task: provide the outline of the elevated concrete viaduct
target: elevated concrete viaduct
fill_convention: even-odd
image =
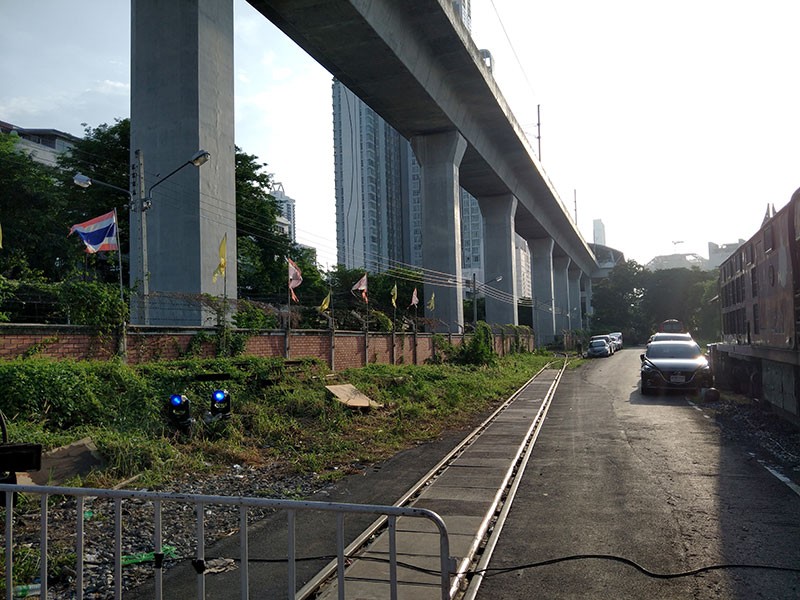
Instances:
[[[500,323],[517,323],[513,230],[527,240],[532,253],[532,275],[535,303],[533,323],[545,343],[563,328],[581,326],[580,290],[572,289],[589,279],[598,267],[594,255],[583,240],[538,161],[469,34],[447,0],[247,0],[411,142],[421,167],[423,215],[423,265],[426,271],[452,274],[455,285],[429,278],[425,285],[426,299],[436,293],[435,317],[449,323],[463,323],[459,201],[458,185],[477,197],[485,222],[485,262],[504,279],[492,286],[503,290],[514,303],[487,301],[487,320]],[[231,1],[198,0],[199,21],[204,23],[203,13],[215,15]],[[163,80],[146,90],[152,103],[169,88],[185,82]],[[162,4],[154,0],[134,0],[134,23],[137,11],[158,13]],[[227,126],[228,119],[216,112],[217,123],[201,122],[201,140],[210,128]],[[143,48],[134,29],[133,49],[137,52],[159,52]],[[222,78],[216,97],[221,97],[228,83]],[[183,23],[176,21],[170,25],[180,31]],[[228,60],[220,51],[213,57]],[[132,128],[143,127],[133,119]]]

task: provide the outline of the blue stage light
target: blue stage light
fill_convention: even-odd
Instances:
[[[210,414],[212,419],[225,418],[229,418],[231,411],[231,399],[227,390],[215,390],[212,394],[212,399],[210,409]]]
[[[170,396],[167,408],[168,412],[168,417],[172,425],[187,434],[190,431],[194,420],[191,415],[191,404],[189,400],[186,396],[179,394],[174,394]]]

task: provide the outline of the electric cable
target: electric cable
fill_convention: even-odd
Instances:
[[[724,563],[708,565],[686,570],[669,573],[653,571],[628,558],[616,555],[587,553],[564,556],[535,562],[478,570],[466,570],[465,575],[470,577],[480,573],[485,579],[518,571],[534,569],[561,563],[591,560],[600,560],[614,562],[629,566],[649,578],[667,580],[689,577],[715,571],[730,570],[757,570],[792,573],[800,573],[800,568],[775,565],[750,563]],[[402,561],[395,561],[397,566],[413,571],[437,577],[441,574],[440,570],[427,568]],[[361,556],[355,554],[344,556],[345,562],[357,560],[385,564],[391,564],[390,559],[374,556]],[[337,555],[316,555],[295,558],[294,562],[300,563],[304,562],[327,561],[338,559]],[[264,564],[285,564],[289,562],[287,558],[259,558],[249,557],[247,563]],[[239,564],[242,559],[235,557],[207,557],[203,560],[207,563],[214,560],[228,560]],[[183,562],[196,560],[195,556],[167,557],[171,562]],[[144,558],[136,563],[154,562],[155,558],[143,553]],[[100,565],[110,564],[110,561],[84,561],[85,564]]]

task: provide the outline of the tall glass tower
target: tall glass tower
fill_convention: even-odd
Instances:
[[[344,86],[341,82],[334,79],[332,89],[333,108],[338,262],[349,268],[365,268],[372,271],[383,271],[397,264],[422,266],[422,235],[419,168],[409,142]],[[463,189],[461,193],[462,239],[462,265],[464,278],[471,278],[474,271],[478,280],[483,280],[483,223],[477,201]],[[452,1],[452,6],[466,27],[470,27],[470,0]]]

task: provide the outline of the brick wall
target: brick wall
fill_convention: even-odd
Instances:
[[[212,328],[129,327],[123,339],[117,335],[97,336],[89,328],[63,325],[30,325],[2,324],[0,328],[0,360],[37,356],[58,359],[91,360],[107,360],[124,352],[125,359],[129,364],[184,358],[191,348],[191,356],[214,358],[216,354],[216,330]],[[329,330],[292,330],[286,356],[286,331],[270,331],[254,333],[247,338],[244,356],[297,358],[314,357],[330,365],[333,341],[334,370],[361,367],[368,363],[392,364],[393,355],[395,364],[422,364],[433,355],[433,335],[425,333],[396,333],[394,337],[389,333],[372,332],[369,336],[368,347],[365,354],[365,336],[363,332],[336,331],[334,341]],[[498,333],[493,341],[497,354],[506,354],[511,339],[507,336],[504,342]],[[454,345],[462,344],[464,336],[454,334],[450,339]]]

